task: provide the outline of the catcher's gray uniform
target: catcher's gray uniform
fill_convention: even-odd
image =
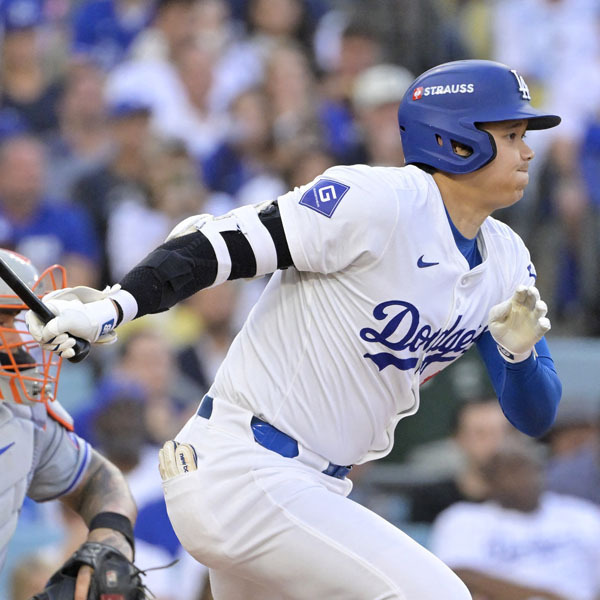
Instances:
[[[26,495],[37,501],[49,500],[67,494],[78,485],[89,463],[91,453],[89,444],[49,415],[45,405],[41,403],[33,405],[20,405],[0,401],[0,570],[4,564],[8,544],[15,530],[19,513]]]

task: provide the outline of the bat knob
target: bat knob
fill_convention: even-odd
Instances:
[[[86,340],[76,337],[76,343],[73,348],[75,352],[74,356],[70,357],[68,360],[73,363],[77,363],[83,361],[88,355],[90,351],[90,343]]]

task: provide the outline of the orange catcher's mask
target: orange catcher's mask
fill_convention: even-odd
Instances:
[[[42,350],[29,334],[25,321],[25,313],[28,308],[4,281],[0,279],[0,401],[28,404],[35,402],[48,403],[55,398],[62,359],[50,352]],[[40,298],[48,292],[66,287],[66,274],[63,266],[55,265],[48,268],[40,276],[29,259],[13,251],[0,248],[0,256]]]

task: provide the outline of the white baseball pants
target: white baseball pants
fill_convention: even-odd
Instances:
[[[177,436],[177,441],[193,444],[198,456],[198,470],[180,475],[163,483],[169,518],[184,548],[196,559],[210,568],[211,584],[215,600],[396,600],[472,600],[468,590],[455,574],[438,559],[401,531],[374,513],[347,498],[352,482],[325,475],[300,457],[292,459],[263,448],[254,441],[250,427],[251,413],[215,398],[212,418],[193,417]]]

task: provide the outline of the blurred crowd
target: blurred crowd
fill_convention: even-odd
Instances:
[[[564,118],[559,128],[527,136],[536,154],[526,195],[519,204],[498,214],[524,238],[538,271],[538,287],[549,306],[554,335],[600,337],[600,0],[0,0],[0,245],[29,256],[40,270],[56,262],[65,265],[70,285],[101,287],[114,283],[162,240],[181,218],[197,213],[221,214],[237,206],[269,200],[311,180],[333,164],[403,165],[403,154],[396,118],[398,104],[413,77],[438,63],[465,58],[485,58],[505,62],[525,76],[535,104]],[[548,438],[535,444],[506,443],[514,434],[493,401],[462,404],[454,419],[453,434],[441,444],[409,457],[408,464],[442,465],[428,482],[417,478],[376,481],[369,467],[355,471],[356,496],[375,506],[381,489],[399,499],[403,508],[391,520],[425,527],[407,529],[467,578],[476,599],[527,598],[597,600],[600,596],[600,449],[599,415],[566,410]],[[264,282],[230,283],[198,294],[167,313],[139,320],[119,330],[120,340],[114,347],[96,350],[86,364],[64,371],[61,387],[80,432],[125,472],[140,508],[136,532],[140,567],[162,566],[179,557],[177,566],[148,573],[149,585],[159,600],[199,600],[205,592],[205,571],[186,558],[168,522],[156,469],[157,446],[174,435],[196,407]],[[63,557],[79,544],[82,524],[70,515],[26,505],[22,530],[51,522],[61,524],[52,544]],[[38,574],[63,561],[24,553],[14,562],[12,600],[24,600],[36,582],[22,575],[34,568]],[[521,484],[505,480],[523,470]],[[581,495],[580,501],[562,499],[565,492]],[[578,581],[578,589],[565,587],[564,581]]]

